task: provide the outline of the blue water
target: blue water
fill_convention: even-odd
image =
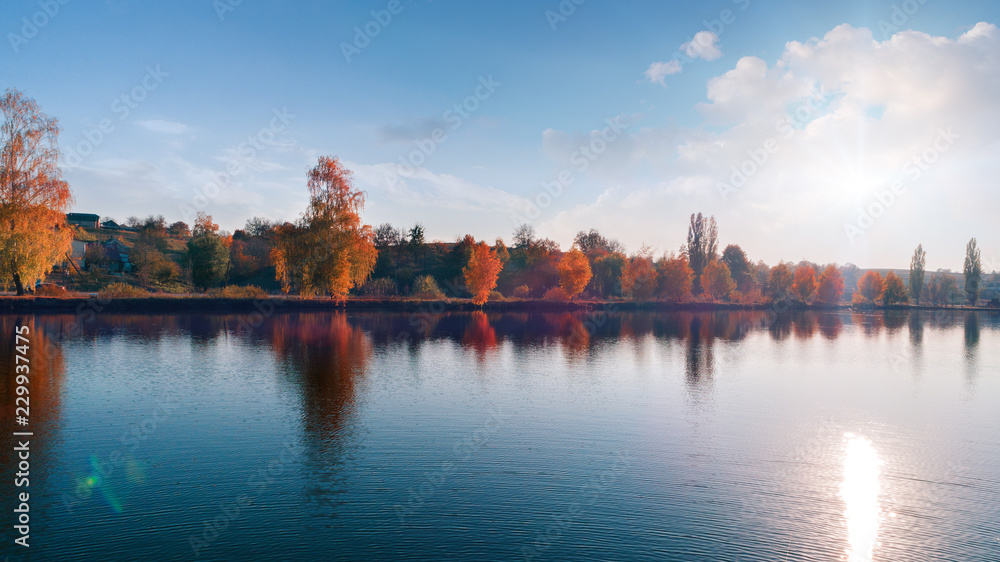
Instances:
[[[14,431],[13,332],[18,323],[31,327],[30,549],[14,546],[15,464],[13,436],[1,454],[5,554],[11,560],[599,560],[823,561],[1000,560],[1000,317],[983,313],[936,312],[910,313],[595,313],[568,314],[364,313],[277,314],[266,318],[216,315],[0,317],[3,334],[3,428]]]

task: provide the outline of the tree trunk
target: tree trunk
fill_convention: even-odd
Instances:
[[[25,294],[25,292],[20,276],[18,272],[14,272],[13,276],[13,280],[15,285],[16,291],[16,296],[21,296]]]

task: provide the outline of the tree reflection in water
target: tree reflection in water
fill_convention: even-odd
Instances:
[[[55,489],[56,475],[49,468],[55,465],[52,456],[58,445],[58,433],[61,426],[62,404],[62,392],[66,370],[64,356],[57,339],[60,324],[72,318],[68,316],[49,316],[41,319],[31,316],[14,316],[0,315],[0,372],[2,376],[0,387],[0,424],[9,431],[33,432],[33,436],[22,438],[30,440],[30,477],[31,489]],[[22,426],[15,422],[16,417],[25,413],[14,410],[16,406],[24,407],[24,402],[16,404],[18,382],[17,375],[28,375],[27,393],[28,425]],[[5,471],[18,464],[13,442],[0,450],[0,463]],[[10,477],[0,489],[5,496],[0,505],[8,507],[7,500],[26,490],[13,487],[15,470],[9,470]],[[15,340],[15,329],[26,325],[29,332],[21,336],[28,338],[28,343]],[[26,355],[27,363],[15,361],[15,356],[20,354],[16,347],[28,346]],[[16,369],[20,365],[27,365],[27,369]],[[8,433],[8,438],[17,440]]]
[[[311,472],[306,493],[319,504],[334,507],[340,504],[339,498],[346,489],[343,467],[346,450],[351,442],[350,419],[354,412],[357,392],[372,356],[372,345],[366,333],[350,324],[345,313],[280,314],[263,324],[260,329],[266,334],[279,361],[284,364],[300,397],[301,407],[305,469]]]
[[[481,311],[476,311],[471,313],[465,330],[462,337],[462,344],[472,348],[475,352],[477,360],[481,363],[485,361],[488,352],[495,351],[498,346],[496,331],[489,323],[489,319],[486,313]]]

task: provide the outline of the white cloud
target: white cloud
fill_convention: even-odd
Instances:
[[[188,131],[189,127],[181,123],[177,122],[161,120],[147,120],[143,121],[136,121],[137,125],[152,132],[158,133],[175,135],[182,134]]]
[[[742,57],[732,69],[708,81],[705,102],[697,106],[706,119],[705,126],[686,130],[664,127],[629,131],[628,138],[613,147],[625,151],[601,162],[605,185],[619,186],[590,193],[591,201],[549,215],[539,225],[539,232],[566,241],[580,228],[599,227],[634,249],[644,242],[669,250],[682,243],[687,213],[702,211],[718,216],[722,243],[737,242],[757,260],[800,259],[904,267],[918,242],[929,248],[929,267],[960,267],[962,249],[969,237],[1000,238],[1000,225],[990,213],[1000,204],[1000,192],[992,188],[1000,171],[1000,162],[993,156],[1000,147],[1000,33],[994,25],[981,22],[957,38],[937,37],[914,31],[901,31],[885,41],[875,41],[870,30],[842,24],[819,38],[788,42],[781,56],[771,64],[757,57]],[[903,191],[861,236],[850,242],[843,230],[896,181],[903,182]],[[722,198],[719,185],[731,184],[741,166],[750,171],[743,184]],[[547,149],[566,144],[566,132],[546,131]],[[951,130],[952,143],[943,142],[941,132]]]
[[[719,38],[716,34],[710,31],[699,31],[690,42],[685,43],[681,46],[681,50],[689,57],[693,59],[702,59],[708,61],[713,61],[719,59],[723,54],[717,45]]]
[[[711,31],[700,31],[688,42],[684,43],[680,46],[679,51],[670,61],[662,62],[653,62],[645,72],[645,75],[650,82],[665,85],[666,76],[680,73],[683,68],[681,62],[681,54],[691,60],[700,59],[711,61],[719,59],[723,54],[718,45],[719,37]]]
[[[652,63],[645,73],[650,82],[657,83],[664,85],[666,76],[676,74],[681,72],[681,67],[677,59],[666,62],[656,62]]]

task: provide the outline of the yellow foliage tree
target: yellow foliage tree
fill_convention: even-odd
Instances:
[[[19,295],[24,293],[24,282],[32,283],[43,278],[69,251],[72,237],[71,230],[67,227],[65,214],[72,203],[72,195],[68,184],[63,180],[58,166],[59,152],[57,142],[59,129],[57,120],[42,113],[37,103],[16,90],[7,90],[0,100],[2,119],[0,123],[0,284],[7,290],[12,283]]]
[[[727,298],[737,285],[732,279],[728,266],[724,263],[718,260],[714,260],[706,266],[703,275],[703,283],[706,293],[713,299],[723,299]]]
[[[487,301],[489,294],[496,286],[498,277],[503,265],[495,250],[490,248],[486,243],[481,241],[472,247],[472,252],[467,265],[462,269],[466,286],[473,294],[473,303],[480,306]]]
[[[303,296],[327,291],[336,300],[344,300],[349,290],[361,284],[368,278],[376,263],[377,251],[374,245],[374,232],[370,225],[362,223],[360,213],[364,205],[364,194],[353,186],[351,171],[343,167],[337,157],[319,157],[318,164],[309,171],[310,202],[305,214],[295,225],[287,224],[277,229],[277,239],[271,256],[276,268],[276,275],[286,293],[296,287]]]
[[[557,267],[560,278],[560,285],[570,299],[582,292],[592,277],[592,273],[589,261],[584,253],[579,250],[575,245],[573,248],[562,257]]]

